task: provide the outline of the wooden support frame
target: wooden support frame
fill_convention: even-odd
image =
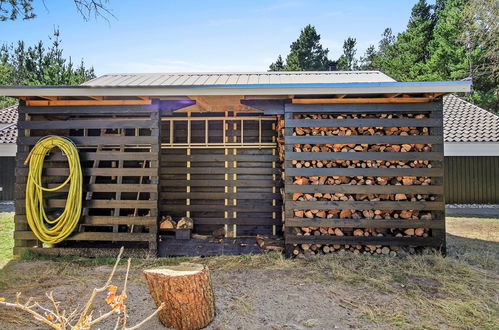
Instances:
[[[33,145],[42,137],[50,134],[67,136],[76,144],[79,150],[83,174],[88,183],[83,185],[83,194],[89,198],[83,203],[84,211],[75,234],[55,248],[77,248],[88,245],[87,241],[97,241],[96,245],[117,246],[128,245],[133,247],[146,249],[150,255],[155,255],[157,251],[158,181],[160,125],[158,103],[142,102],[147,104],[118,105],[114,102],[101,102],[96,105],[64,105],[36,106],[21,104],[19,108],[21,118],[19,124],[21,128],[18,141],[18,158],[16,172],[18,187],[16,195],[16,228],[14,236],[18,242],[14,250],[14,255],[19,255],[25,250],[41,244],[31,238],[32,234],[27,226],[24,203],[24,190],[26,186],[27,169],[22,160],[26,156]],[[50,187],[58,186],[60,181],[65,179],[68,174],[67,159],[56,152],[46,158],[44,174],[45,184]],[[46,204],[49,209],[65,207],[64,193],[67,189],[46,195]],[[64,116],[65,120],[52,121],[51,116]],[[107,134],[107,129],[119,132],[119,134]],[[139,182],[139,178],[147,177],[147,182]],[[149,162],[149,166],[144,166],[144,162]],[[111,165],[118,164],[118,168]],[[136,230],[129,230],[135,226]]]
[[[430,95],[426,95],[425,103],[415,102],[412,97],[393,95],[394,100],[405,100],[396,104],[380,99],[383,103],[362,103],[349,104],[341,101],[328,103],[323,99],[300,101],[294,99],[292,103],[285,105],[284,147],[285,151],[284,228],[286,244],[286,254],[290,257],[297,244],[342,244],[414,246],[433,247],[445,252],[445,213],[443,199],[443,139],[442,104],[441,100],[430,102]],[[294,210],[322,210],[419,210],[431,212],[433,220],[398,220],[299,218],[295,217]],[[350,185],[302,185],[292,184],[295,176],[299,177],[364,176],[415,176],[432,177],[434,183],[430,186]],[[412,136],[294,136],[293,132],[296,127],[397,127],[406,126],[427,127],[430,135]],[[431,233],[429,237],[368,237],[323,235],[317,236],[296,236],[294,227],[377,228],[427,228]],[[321,168],[307,167],[295,168],[292,162],[298,160],[432,160],[433,168]],[[408,153],[392,152],[297,152],[293,150],[294,145],[358,144],[394,144],[413,143],[432,144],[432,149],[428,152],[412,152]],[[292,196],[297,193],[392,194],[430,194],[437,197],[435,201],[427,202],[373,201],[295,201]],[[430,117],[419,122],[414,119],[358,119],[295,119],[296,114],[350,114],[384,114],[426,113]]]

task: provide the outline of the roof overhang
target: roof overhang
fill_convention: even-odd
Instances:
[[[139,96],[150,97],[185,96],[214,95],[253,95],[257,96],[278,95],[298,95],[367,94],[402,93],[410,94],[427,93],[438,93],[443,94],[459,92],[469,92],[472,84],[468,81],[433,81],[431,82],[382,82],[360,83],[328,83],[306,84],[269,84],[225,85],[181,86],[166,86],[156,87],[152,86],[100,87],[76,86],[16,87],[0,86],[0,96],[7,96],[20,98],[25,97],[41,97],[45,96],[64,97],[88,97],[92,96],[125,97]]]

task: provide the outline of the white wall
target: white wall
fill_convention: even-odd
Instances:
[[[17,151],[17,147],[15,143],[11,143],[7,144],[0,144],[0,157],[9,156],[15,156]]]
[[[444,145],[444,155],[447,156],[499,156],[499,143],[495,142],[445,142]]]

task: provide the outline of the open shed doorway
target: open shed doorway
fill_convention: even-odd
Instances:
[[[281,234],[281,169],[277,148],[276,117],[252,113],[222,112],[189,112],[161,118],[160,194],[159,199],[160,216],[170,215],[175,221],[185,216],[192,218],[194,222],[193,234],[210,235],[216,230],[225,229],[226,237],[242,237]]]

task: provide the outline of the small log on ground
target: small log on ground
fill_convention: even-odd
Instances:
[[[157,306],[164,302],[165,306],[158,314],[159,318],[163,325],[182,330],[201,329],[207,326],[213,319],[215,315],[215,306],[213,290],[211,282],[211,277],[208,268],[200,264],[186,263],[181,263],[180,265],[170,266],[144,270],[144,275],[151,294]]]
[[[169,229],[174,229],[176,228],[176,224],[174,220],[173,220],[171,216],[163,216],[161,220],[159,228],[162,229],[166,230]]]
[[[183,217],[178,221],[176,229],[190,229],[192,230],[194,225],[192,219],[188,217]]]

